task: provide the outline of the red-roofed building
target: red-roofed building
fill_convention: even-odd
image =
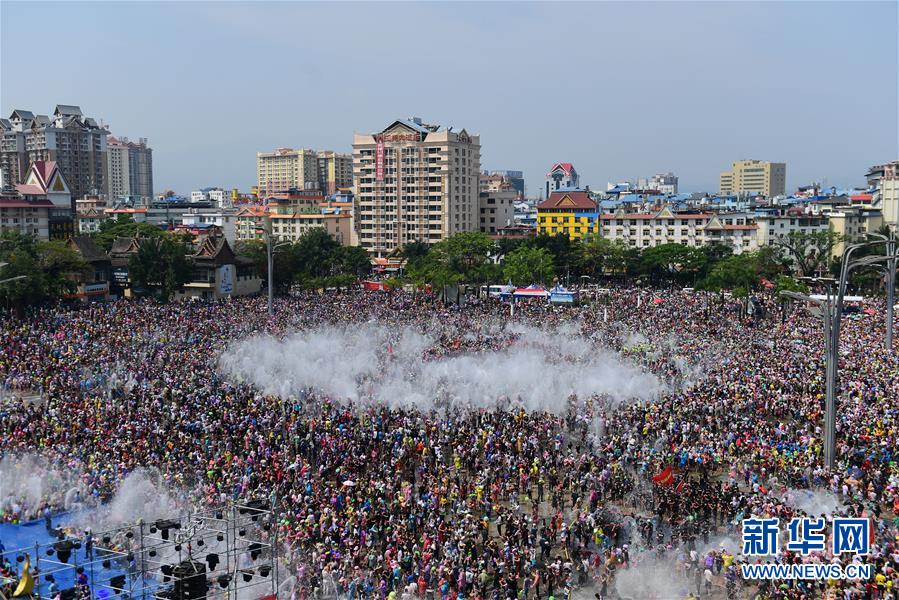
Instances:
[[[15,185],[15,193],[9,193],[0,198],[0,231],[16,230],[26,234],[33,235],[39,239],[66,239],[74,233],[74,227],[71,192],[68,183],[54,161],[33,161],[29,167],[23,183]]]
[[[546,176],[546,196],[548,199],[553,191],[572,190],[579,188],[579,176],[572,163],[555,163]]]
[[[53,207],[52,203],[47,199],[28,200],[16,194],[0,195],[0,233],[11,231],[17,231],[26,235],[32,235],[41,240],[49,240],[49,212]]]
[[[558,235],[565,235],[574,240],[582,238],[587,234],[599,234],[599,213],[597,204],[589,196],[586,191],[569,191],[552,192],[547,199],[537,206],[537,234]]]

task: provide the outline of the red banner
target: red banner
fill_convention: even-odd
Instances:
[[[671,466],[667,466],[664,470],[652,477],[653,481],[658,485],[663,486],[669,486],[674,483],[673,470]]]
[[[363,289],[370,291],[386,291],[386,286],[382,282],[374,281],[363,281],[362,284]]]
[[[375,175],[376,181],[381,182],[384,180],[384,165],[385,151],[383,138],[378,138],[376,143],[375,160]]]

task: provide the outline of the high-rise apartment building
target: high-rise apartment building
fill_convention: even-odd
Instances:
[[[109,195],[112,200],[125,196],[138,197],[145,203],[151,203],[153,197],[152,149],[148,147],[146,138],[140,138],[136,143],[130,141],[127,137],[119,138],[109,136],[107,140],[107,151],[109,182]]]
[[[353,178],[353,158],[351,154],[342,154],[331,151],[321,151],[317,153],[319,189],[325,194],[329,195],[337,193],[338,188],[346,188],[352,186]]]
[[[29,111],[18,109],[13,111],[9,119],[0,119],[0,168],[4,173],[5,184],[9,186],[22,183],[31,164],[37,161],[54,161],[65,177],[71,189],[73,199],[92,194],[108,194],[107,136],[109,132],[92,118],[84,117],[79,106],[57,105],[52,116],[36,115]]]
[[[348,187],[352,185],[352,156],[331,151],[319,151],[304,149],[279,148],[271,152],[257,152],[257,177],[259,194],[267,196],[280,193],[286,193],[291,190],[308,190],[315,189],[327,194],[333,194],[341,187]]]
[[[271,152],[257,152],[257,171],[258,193],[262,196],[267,196],[278,193],[284,193],[290,190],[301,190],[318,188],[318,163],[315,151],[304,149],[279,148]]]
[[[719,182],[719,191],[721,195],[760,195],[770,198],[785,194],[785,177],[786,167],[785,163],[775,163],[757,160],[740,160],[732,163],[732,170],[720,173]]]
[[[379,133],[354,135],[353,147],[356,217],[360,245],[376,257],[384,257],[409,242],[420,241],[433,244],[456,233],[479,230],[479,199],[480,143],[479,136],[423,123],[417,118],[395,121]]]

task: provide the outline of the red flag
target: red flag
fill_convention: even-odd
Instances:
[[[683,478],[678,484],[676,488],[676,492],[679,493],[683,493],[685,486],[685,481]]]
[[[672,485],[674,481],[673,470],[671,466],[667,466],[664,470],[657,474],[652,478],[655,483],[661,486],[668,486]]]

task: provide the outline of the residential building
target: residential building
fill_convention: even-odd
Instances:
[[[277,239],[285,241],[295,242],[303,235],[312,229],[319,228],[323,229],[336,241],[342,245],[350,245],[352,238],[352,217],[349,213],[337,214],[315,214],[295,212],[287,214],[273,213],[269,215],[271,219],[273,236]]]
[[[801,208],[795,207],[787,209],[780,208],[768,209],[760,209],[756,214],[755,220],[758,227],[758,245],[770,245],[794,232],[817,232],[830,230],[826,216],[805,213]]]
[[[518,194],[518,199],[521,200],[525,198],[525,183],[522,171],[512,170],[492,170],[487,174],[492,177],[498,176],[509,182]]]
[[[555,163],[546,176],[545,189],[545,198],[549,198],[552,192],[566,190],[571,190],[578,189],[580,184],[579,175],[571,163]]]
[[[600,225],[598,205],[590,197],[586,191],[579,190],[555,191],[550,193],[548,199],[537,205],[537,234],[558,235],[565,235],[574,240],[580,239],[588,235],[600,233]]]
[[[465,131],[426,124],[417,118],[395,121],[379,132],[371,134],[355,134],[353,146],[355,193],[357,227],[360,245],[375,257],[387,256],[412,240],[432,244],[460,232],[479,230],[480,138]]]
[[[54,206],[47,198],[26,198],[15,192],[0,192],[0,233],[11,232],[18,232],[25,235],[31,235],[41,240],[49,240],[49,215]]]
[[[514,204],[518,197],[519,192],[513,185],[504,178],[498,184],[495,180],[496,175],[480,175],[481,189],[479,193],[479,228],[481,232],[496,236],[499,229],[513,225],[515,212]]]
[[[119,138],[110,135],[107,139],[107,152],[109,183],[109,189],[108,193],[111,199],[116,199],[124,197],[139,197],[142,203],[149,203],[153,198],[152,149],[148,147],[146,138],[141,138],[136,142],[131,142],[127,137]]]
[[[179,227],[186,228],[201,228],[217,227],[227,241],[232,244],[236,242],[237,238],[237,223],[236,212],[232,210],[224,210],[219,208],[209,209],[190,208],[189,210],[181,215]]]
[[[109,217],[104,210],[92,207],[76,211],[75,222],[76,220],[75,230],[81,235],[97,233],[100,229],[100,225]]]
[[[190,202],[210,202],[221,208],[227,208],[231,203],[234,195],[233,191],[229,191],[216,187],[207,187],[200,190],[192,191],[190,197]]]
[[[238,208],[235,215],[236,233],[237,240],[263,239],[263,233],[265,226],[265,220],[268,213],[266,206],[254,205],[249,205]]]
[[[834,246],[832,253],[834,257],[841,257],[847,243],[865,240],[868,233],[876,233],[884,223],[883,212],[878,209],[862,207],[843,207],[825,213],[831,230],[837,234],[840,240]]]
[[[106,197],[98,195],[91,195],[87,196],[84,196],[75,200],[75,206],[77,212],[85,211],[92,208],[95,209],[103,209],[107,207]]]
[[[637,184],[637,189],[645,191],[656,191],[665,195],[676,195],[678,192],[678,177],[672,173],[668,172],[655,175],[649,178],[639,178]]]
[[[56,163],[67,181],[73,199],[89,194],[108,194],[107,130],[91,118],[85,117],[78,106],[57,105],[52,116],[36,115],[29,111],[18,109],[13,111],[9,119],[0,119],[0,167],[3,171],[7,186],[24,183],[31,164],[38,161],[51,161]]]
[[[135,208],[131,207],[120,207],[105,208],[104,212],[107,218],[117,219],[120,215],[124,217],[128,217],[136,223],[150,222],[148,215],[149,209],[144,207]]]
[[[21,202],[17,203],[11,201],[6,203],[5,211],[6,217],[0,216],[0,228],[7,226],[24,232],[30,227],[34,235],[41,239],[66,239],[75,233],[72,196],[67,179],[54,161],[37,160],[30,163],[23,182],[14,186]]]
[[[284,211],[276,212],[269,207],[257,206],[247,206],[239,209],[235,216],[236,240],[263,239],[267,219],[271,219],[272,233],[273,237],[279,240],[294,242],[310,230],[316,228],[324,229],[334,240],[343,245],[352,245],[353,235],[353,219],[350,213],[333,212],[334,208],[324,208],[320,212]]]
[[[318,187],[318,163],[315,151],[303,149],[280,148],[270,152],[257,152],[257,191],[263,197],[291,190],[304,190]]]
[[[719,244],[729,247],[734,254],[756,251],[759,245],[758,228],[751,213],[717,213],[708,220],[701,230],[701,245]],[[680,217],[681,213],[675,213],[675,217]],[[668,232],[667,223],[664,232]],[[687,244],[689,246],[689,228]],[[681,228],[681,238],[683,235],[683,228]],[[659,243],[668,243],[666,240]]]
[[[755,160],[739,160],[732,163],[731,171],[720,173],[719,182],[719,194],[724,195],[738,196],[749,195],[760,195],[771,198],[785,194],[785,184],[786,164]]]
[[[342,154],[331,151],[318,151],[316,155],[318,166],[318,189],[328,195],[337,193],[338,189],[352,186],[353,180],[353,158],[351,154]]]
[[[884,223],[895,231],[899,231],[899,159],[885,164],[879,167],[880,173],[876,180],[878,188],[877,193],[878,199],[876,205],[882,209]]]
[[[668,243],[676,243],[696,247],[701,246],[705,243],[704,228],[715,217],[715,213],[695,212],[673,212],[669,206],[664,206],[656,212],[627,212],[623,209],[602,215],[602,236],[614,241],[619,241],[629,246],[642,249]],[[723,233],[718,237],[725,238]],[[724,239],[717,240],[723,243]]]

